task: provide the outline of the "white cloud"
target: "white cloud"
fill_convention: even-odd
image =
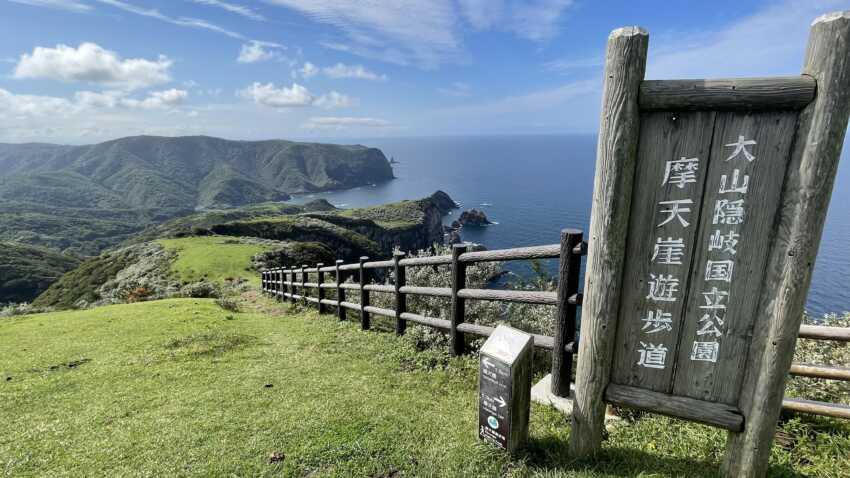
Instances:
[[[250,86],[238,92],[238,95],[244,98],[252,100],[258,104],[276,108],[301,107],[312,105],[315,99],[308,89],[294,82],[290,88],[283,86],[278,88],[272,83],[263,84],[256,82]]]
[[[191,0],[195,3],[217,7],[253,20],[260,21],[265,21],[267,18],[248,7],[219,0]]]
[[[309,62],[305,62],[302,68],[297,71],[303,78],[307,79],[312,77],[319,73],[320,69],[313,64]]]
[[[331,109],[356,106],[358,101],[348,96],[334,91],[332,91],[319,97],[312,103],[320,108]]]
[[[705,32],[659,35],[650,42],[647,70],[647,78],[696,78],[758,76],[790,74],[799,74],[802,63],[811,21],[824,12],[848,7],[848,0],[791,0],[769,7],[750,15],[741,17],[715,33]]]
[[[53,116],[63,116],[74,111],[74,104],[69,100],[62,98],[48,96],[34,95],[21,95],[12,93],[7,90],[0,88],[0,112],[4,113],[0,117],[1,118],[26,117]]]
[[[391,122],[383,119],[364,117],[311,117],[302,127],[310,129],[345,129],[351,127],[386,128],[394,126]]]
[[[20,79],[37,78],[95,83],[116,87],[136,89],[170,81],[169,69],[172,64],[171,60],[161,54],[157,60],[137,59],[122,59],[117,53],[105,49],[94,43],[83,43],[77,48],[60,44],[54,48],[36,47],[31,54],[22,54],[15,68],[13,76]]]
[[[63,10],[81,13],[87,12],[92,10],[91,6],[75,0],[8,0],[14,3],[22,4],[39,7],[43,7]]]
[[[375,73],[367,69],[361,65],[346,65],[342,63],[337,63],[336,65],[323,68],[324,74],[331,78],[337,79],[346,78],[363,79],[365,80],[380,81],[386,80],[386,76]]]
[[[91,92],[93,91],[78,91],[74,96],[78,107],[87,108],[113,108],[119,105],[121,99],[125,96],[125,92],[119,91]]]
[[[349,41],[343,42],[335,41],[322,43],[328,47],[344,48],[354,54],[401,64],[414,63],[426,67],[434,67],[446,60],[457,57],[461,49],[456,13],[453,2],[449,0],[436,0],[429,2],[418,0],[400,0],[389,2],[350,0],[266,0],[271,3],[291,8],[301,12],[318,22],[334,25],[345,33]]]
[[[121,102],[122,105],[132,108],[149,109],[159,109],[178,106],[187,98],[188,92],[184,90],[172,89],[152,92],[147,97],[142,100],[130,99],[123,99]]]
[[[462,16],[472,27],[478,30],[484,30],[493,29],[512,32],[520,37],[535,41],[547,40],[555,36],[558,32],[558,27],[564,11],[573,4],[573,0],[459,0],[459,5]]]
[[[237,61],[240,63],[253,63],[271,60],[280,56],[280,50],[286,49],[284,46],[276,43],[259,41],[252,41],[242,45]]]
[[[470,96],[472,92],[471,87],[469,84],[462,82],[453,82],[449,87],[439,88],[436,90],[440,93],[449,96],[459,97],[463,97]]]

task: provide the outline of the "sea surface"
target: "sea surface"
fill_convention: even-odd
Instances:
[[[463,228],[463,240],[482,244],[491,249],[558,243],[560,231],[566,227],[588,231],[593,183],[596,137],[589,136],[510,136],[432,137],[365,139],[357,142],[382,149],[388,158],[393,158],[399,163],[392,165],[397,179],[383,183],[350,190],[299,196],[292,201],[301,202],[321,197],[340,207],[349,208],[383,204],[404,199],[415,199],[427,196],[438,190],[444,190],[465,209],[481,208],[495,224],[482,228]],[[850,310],[850,156],[845,152],[836,182],[806,308],[813,315]],[[510,270],[520,277],[531,274],[527,264],[511,263]],[[446,225],[458,217],[460,209],[443,219]],[[556,269],[555,261],[549,261],[545,269],[554,273]]]

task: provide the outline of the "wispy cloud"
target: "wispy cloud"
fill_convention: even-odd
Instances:
[[[336,79],[347,78],[380,81],[386,80],[386,75],[374,73],[361,65],[347,65],[342,63],[338,63],[332,66],[323,68],[322,70],[326,76]]]
[[[399,0],[392,2],[365,2],[357,0],[266,0],[267,2],[297,10],[317,22],[333,25],[341,29],[349,40],[345,42],[331,41],[323,44],[338,50],[344,50],[363,56],[401,64],[413,63],[425,67],[434,67],[448,59],[458,57],[461,49],[456,12],[452,1],[446,0],[436,0],[429,2],[418,0]]]
[[[116,52],[105,49],[95,43],[82,43],[77,48],[60,44],[54,48],[44,47],[37,47],[30,53],[21,55],[13,73],[13,78],[24,79],[47,79],[93,83],[128,89],[138,89],[169,81],[170,77],[169,70],[173,61],[162,55],[155,60],[136,58],[122,59]]]
[[[383,119],[368,117],[312,117],[302,126],[307,129],[325,129],[342,130],[354,127],[377,128],[387,128],[396,126],[389,121]]]
[[[471,87],[469,84],[462,82],[453,82],[450,86],[446,87],[438,88],[437,91],[444,95],[456,97],[466,97],[471,95],[472,91]]]
[[[32,6],[63,10],[80,13],[88,12],[92,10],[91,6],[75,0],[9,0],[10,2]]]
[[[195,3],[220,8],[229,12],[257,21],[264,21],[266,20],[265,16],[246,6],[236,4],[220,0],[189,0]]]
[[[520,37],[535,41],[548,40],[556,35],[565,10],[573,4],[573,0],[458,0],[460,11],[465,20],[476,30],[486,30],[493,29],[512,32]]]
[[[600,53],[592,57],[580,58],[562,58],[549,61],[543,64],[543,69],[547,71],[561,72],[598,68],[604,67],[604,52],[598,52]]]
[[[130,13],[155,19],[183,27],[203,29],[225,35],[235,39],[248,40],[245,36],[237,32],[232,31],[202,19],[186,17],[173,17],[166,15],[155,9],[141,7],[119,0],[93,0],[114,7]]]

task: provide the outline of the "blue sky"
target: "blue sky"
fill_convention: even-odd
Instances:
[[[781,75],[799,73],[810,22],[820,14],[850,8],[850,0],[767,1],[745,0],[688,1],[490,0],[0,0],[0,141],[86,143],[135,134],[205,134],[237,139],[294,138],[298,139],[465,134],[593,133],[597,129],[603,56],[607,35],[613,28],[640,24],[651,33],[647,78],[677,78]]]

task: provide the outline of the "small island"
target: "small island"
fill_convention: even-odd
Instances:
[[[457,220],[452,223],[452,226],[457,229],[466,226],[480,227],[492,224],[483,211],[478,209],[464,210]]]

